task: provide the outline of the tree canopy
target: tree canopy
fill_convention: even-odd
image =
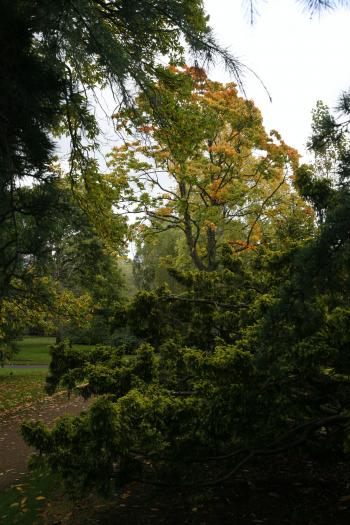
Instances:
[[[181,287],[175,292],[164,285],[156,289],[142,291],[116,313],[116,324],[129,329],[140,343],[132,355],[124,347],[100,347],[88,352],[73,350],[61,344],[53,349],[47,387],[50,393],[63,384],[87,397],[98,396],[89,411],[76,418],[61,419],[51,431],[38,422],[23,425],[23,433],[28,443],[37,447],[45,461],[78,489],[94,487],[107,492],[112,485],[136,479],[148,483],[182,486],[210,486],[230,480],[245,465],[254,459],[288,452],[299,446],[312,458],[320,454],[330,459],[349,450],[349,362],[348,353],[349,331],[349,204],[347,140],[347,128],[336,126],[340,154],[336,164],[338,179],[332,182],[332,196],[327,201],[322,220],[303,229],[293,211],[286,216],[284,227],[288,234],[257,245],[255,250],[236,250],[230,242],[223,243],[219,266],[211,271],[171,269],[171,273]],[[318,188],[324,179],[319,158],[314,166],[295,167],[295,184],[318,212]],[[319,123],[319,107],[315,114],[313,144],[321,130]],[[331,135],[324,130],[325,144],[335,145]],[[328,153],[323,149],[324,163],[328,162]]]
[[[78,416],[60,418],[50,429],[40,422],[25,422],[21,429],[26,441],[40,452],[39,460],[63,476],[72,491],[97,489],[105,493],[131,480],[159,485],[212,486],[230,480],[250,461],[288,452],[300,446],[307,457],[342,458],[350,452],[350,361],[349,356],[350,328],[350,201],[349,94],[343,93],[339,106],[344,118],[335,118],[324,104],[318,103],[313,116],[313,134],[308,144],[315,162],[299,166],[299,155],[274,131],[267,133],[255,103],[238,95],[238,86],[209,80],[200,62],[220,56],[239,78],[239,63],[216,45],[200,0],[16,0],[2,0],[0,74],[0,351],[27,325],[44,324],[57,330],[46,386],[49,395],[63,387],[92,400],[90,408]],[[93,109],[93,96],[110,85],[117,99],[114,120],[120,143],[112,150],[108,170],[101,169],[97,157],[100,129]],[[140,291],[128,300],[120,301],[121,278],[115,255],[125,253],[125,239],[136,239],[140,245],[134,269]],[[100,342],[111,328],[131,337],[87,349],[73,348],[64,339],[65,328],[75,332],[95,320],[90,342]],[[68,173],[64,176],[54,157],[55,139],[66,135],[69,141]],[[169,278],[154,270],[154,257],[167,260]],[[342,2],[304,1],[310,11]],[[195,65],[185,66],[185,46],[195,55]],[[133,212],[139,220],[128,229],[124,215]],[[160,65],[159,56],[166,57],[170,65]]]
[[[0,216],[2,227],[1,252],[6,251],[1,269],[1,284],[7,286],[11,275],[15,275],[24,255],[40,249],[39,243],[28,244],[24,252],[17,224],[23,215],[40,217],[43,207],[50,208],[53,197],[50,182],[58,176],[52,166],[54,145],[53,136],[68,135],[70,142],[69,175],[78,204],[83,207],[105,238],[116,238],[115,246],[121,245],[118,230],[122,226],[113,214],[112,206],[119,200],[101,175],[95,155],[100,129],[94,114],[93,103],[96,92],[110,86],[121,103],[131,104],[136,88],[151,96],[152,85],[160,70],[158,56],[165,55],[174,62],[182,62],[186,45],[199,58],[210,60],[215,56],[221,56],[229,67],[237,71],[238,63],[216,44],[204,13],[201,1],[193,0],[159,2],[82,0],[66,1],[39,0],[32,2],[2,0],[1,43],[0,67],[1,71],[1,138],[0,149],[1,201]],[[28,191],[21,189],[31,181],[41,185],[36,194],[37,202],[28,198]]]
[[[196,68],[172,69],[167,73],[166,81],[157,85],[159,99],[156,107],[143,97],[138,100],[137,116],[132,111],[133,123],[129,117],[129,111],[116,114],[118,130],[126,135],[124,144],[113,149],[110,164],[115,181],[120,188],[120,206],[142,218],[136,224],[143,235],[176,229],[183,233],[193,265],[200,270],[214,271],[218,264],[218,250],[223,242],[229,241],[239,249],[252,249],[273,235],[273,219],[281,218],[293,200],[302,209],[303,203],[290,188],[298,161],[298,153],[284,143],[277,130],[268,134],[263,127],[261,114],[251,101],[239,97],[235,85],[210,81],[202,70]],[[169,79],[172,79],[173,87],[169,89]]]
[[[182,62],[186,47],[199,59],[210,60],[215,56],[221,56],[228,66],[237,71],[238,63],[215,43],[201,1],[196,0],[148,2],[139,1],[61,0],[12,1],[2,0],[0,30],[0,227],[0,311],[5,308],[4,300],[17,300],[21,296],[34,297],[37,280],[41,275],[40,264],[50,250],[51,233],[55,228],[55,216],[64,212],[62,185],[56,183],[63,177],[55,156],[56,139],[67,136],[69,145],[68,158],[68,172],[69,184],[77,206],[83,210],[104,244],[108,244],[109,250],[123,252],[125,245],[125,220],[114,212],[120,196],[101,171],[97,157],[101,130],[94,111],[103,89],[111,88],[117,104],[131,105],[136,90],[141,90],[151,96],[151,85],[161,69],[159,57],[165,55],[174,62]]]

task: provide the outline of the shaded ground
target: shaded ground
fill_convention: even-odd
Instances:
[[[348,466],[339,462],[331,467],[317,467],[313,462],[302,460],[296,456],[285,460],[278,458],[264,465],[254,466],[244,471],[241,476],[228,485],[215,487],[209,490],[183,491],[172,488],[156,488],[136,482],[131,483],[113,496],[111,503],[92,496],[69,506],[66,499],[62,494],[44,513],[44,524],[77,525],[93,524],[98,525],[153,525],[157,524],[176,525],[249,525],[257,524],[276,525],[350,525],[350,490]]]
[[[46,423],[50,423],[57,417],[66,413],[75,414],[79,413],[87,407],[87,403],[82,398],[72,397],[69,401],[65,394],[59,394],[17,409],[8,411],[0,414],[0,492],[11,484],[17,482],[20,478],[27,470],[27,459],[32,451],[24,442],[18,431],[21,421],[26,419],[33,420],[41,420]]]
[[[94,495],[72,502],[58,485],[50,497],[50,502],[46,499],[40,515],[45,525],[83,525],[87,524],[104,525],[153,525],[157,524],[178,525],[251,525],[255,524],[278,525],[350,525],[350,465],[340,461],[329,464],[304,459],[297,452],[287,458],[277,457],[265,463],[253,464],[228,484],[204,490],[182,490],[171,488],[157,488],[137,482],[130,483],[114,494],[109,502]],[[78,413],[88,406],[80,397],[69,400],[62,394],[33,404],[25,408],[0,416],[0,490],[19,479],[26,468],[26,460],[30,450],[23,442],[17,431],[20,421],[26,418],[50,422],[56,417],[65,413]],[[27,499],[27,490],[24,498],[18,493],[20,499]]]

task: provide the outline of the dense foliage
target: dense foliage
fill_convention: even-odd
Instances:
[[[56,335],[46,390],[51,394],[62,386],[93,400],[90,408],[79,416],[60,418],[50,430],[42,423],[26,422],[21,429],[27,442],[38,449],[41,459],[63,475],[72,490],[96,487],[103,492],[132,478],[157,484],[209,485],[226,481],[251,459],[285,452],[302,445],[304,454],[329,460],[349,452],[350,344],[350,202],[349,93],[342,94],[339,110],[347,117],[339,121],[320,103],[315,110],[310,148],[315,154],[314,164],[298,166],[298,153],[286,145],[276,131],[267,134],[255,104],[239,96],[236,85],[209,81],[201,64],[219,56],[233,72],[240,88],[239,63],[215,43],[201,0],[0,0],[0,363],[9,355],[13,338],[27,327],[43,327]],[[110,86],[118,106],[114,115],[117,132],[126,141],[112,150],[109,173],[102,173],[97,158],[101,131],[92,102]],[[123,304],[120,300],[121,277],[115,253],[124,253],[126,237],[137,231],[139,243],[134,272],[140,292]],[[55,136],[69,138],[68,174],[64,177],[54,157]],[[112,346],[99,345],[89,351],[70,347],[65,335],[89,342],[108,342],[112,330],[120,331]],[[305,0],[310,11],[347,2]],[[132,211],[140,220],[127,232],[125,213]],[[186,68],[184,60],[186,48],[194,54],[194,67]],[[160,57],[167,57],[171,67],[160,65]],[[256,2],[246,2],[253,15]],[[157,267],[161,257],[165,267]]]
[[[222,244],[219,266],[213,271],[192,271],[170,270],[181,288],[176,293],[165,286],[137,294],[127,306],[116,311],[116,325],[125,326],[139,339],[135,352],[125,347],[97,347],[89,352],[73,350],[62,344],[53,348],[47,387],[49,392],[55,391],[61,384],[86,396],[97,396],[90,409],[79,417],[61,419],[51,431],[39,423],[26,423],[22,429],[27,442],[37,447],[46,461],[76,488],[96,487],[107,492],[113,482],[137,479],[153,483],[210,485],[228,480],[247,462],[260,456],[286,453],[293,448],[302,446],[305,454],[331,461],[349,450],[349,418],[350,374],[349,347],[350,285],[349,264],[350,234],[349,213],[348,147],[346,128],[337,126],[326,108],[320,108],[326,122],[335,124],[327,132],[315,113],[313,144],[317,142],[317,134],[322,134],[322,148],[313,147],[318,161],[312,166],[301,166],[296,172],[295,183],[304,197],[320,211],[319,187],[327,187],[329,191],[314,231],[296,221],[292,211],[286,215],[282,234],[268,242],[260,242],[252,249],[241,250],[233,243]],[[333,165],[331,180],[327,183],[318,168],[328,157],[335,144],[339,146]]]
[[[99,245],[97,251],[102,254],[102,244],[108,245],[110,251],[123,252],[125,245],[125,219],[114,212],[119,199],[118,189],[101,172],[97,159],[101,129],[95,112],[103,90],[111,88],[116,104],[132,105],[134,90],[140,90],[151,97],[151,84],[163,68],[159,64],[159,55],[166,55],[175,62],[182,62],[186,47],[199,59],[208,60],[219,55],[231,69],[237,68],[237,63],[215,43],[200,0],[147,2],[143,1],[65,0],[1,0],[0,43],[0,350],[3,356],[9,352],[13,336],[31,322],[31,311],[57,309],[50,293],[51,288],[58,290],[62,284],[46,274],[43,282],[43,267],[52,247],[52,234],[56,229],[56,217],[66,214],[65,196],[59,180],[63,177],[55,158],[55,138],[67,137],[65,143],[68,147],[68,179],[75,206],[83,210],[89,219],[80,218],[94,228]],[[69,288],[65,282],[64,293]]]
[[[113,149],[110,164],[115,184],[120,187],[120,206],[139,217],[134,226],[142,236],[163,232],[180,232],[192,263],[199,270],[214,271],[219,265],[218,252],[222,243],[226,241],[250,248],[275,236],[277,221],[289,213],[293,204],[299,213],[301,222],[307,220],[307,211],[303,201],[290,188],[298,160],[297,151],[285,144],[277,131],[265,132],[260,112],[252,102],[239,96],[235,85],[210,81],[202,69],[185,67],[181,69],[171,67],[157,84],[159,100],[155,108],[143,95],[138,98],[137,112],[123,111],[117,115],[118,130],[126,134],[125,144]]]

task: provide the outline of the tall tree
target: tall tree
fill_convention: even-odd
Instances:
[[[125,145],[113,149],[110,164],[116,185],[122,188],[121,194],[126,210],[143,216],[141,220],[149,219],[150,233],[178,229],[184,234],[190,256],[196,269],[214,271],[218,264],[218,248],[223,241],[229,240],[240,248],[251,248],[263,241],[265,226],[273,216],[281,213],[283,206],[291,197],[290,184],[298,162],[298,153],[285,144],[277,132],[267,133],[263,127],[261,114],[252,102],[239,97],[233,84],[225,85],[210,81],[201,69],[195,68],[182,69],[170,68],[164,80],[157,85],[159,99],[156,108],[143,97],[139,98],[139,119],[137,128],[133,128],[126,112],[119,114],[119,129],[137,136],[135,140],[127,136]],[[174,87],[169,89],[170,79]]]
[[[122,103],[131,103],[136,88],[151,94],[149,87],[161,68],[158,61],[159,54],[167,55],[174,61],[182,61],[186,44],[196,56],[209,60],[219,55],[236,71],[237,63],[215,43],[200,0],[125,1],[83,0],[34,0],[1,0],[0,97],[0,187],[1,194],[0,219],[2,228],[0,246],[2,254],[0,284],[3,290],[8,286],[12,275],[17,275],[23,258],[40,248],[38,243],[23,248],[18,225],[23,215],[32,216],[34,224],[42,214],[45,207],[50,207],[51,183],[56,174],[52,168],[53,135],[69,135],[71,145],[69,167],[72,187],[79,205],[83,207],[105,238],[113,238],[117,234],[112,207],[119,197],[111,193],[99,171],[94,152],[98,146],[99,126],[95,118],[92,102],[97,90],[110,86]],[[37,201],[27,200],[28,193],[21,188],[32,180],[42,184]]]
[[[8,287],[12,276],[20,277],[23,273],[23,258],[41,250],[45,242],[43,233],[45,229],[46,209],[55,207],[57,198],[51,184],[56,175],[50,167],[53,144],[49,134],[58,123],[60,118],[60,109],[63,98],[63,81],[62,76],[56,67],[35,50],[33,45],[35,29],[31,20],[31,10],[28,3],[2,1],[1,9],[2,15],[0,23],[0,203],[0,295]],[[27,190],[29,180],[36,185],[35,190]],[[32,232],[36,227],[37,233]]]
[[[177,288],[176,280],[169,274],[168,268],[176,266],[183,267],[185,262],[180,260],[180,248],[182,239],[180,231],[174,229],[158,233],[155,235],[144,235],[139,238],[136,244],[137,249],[133,261],[133,275],[138,290],[150,290],[160,286],[166,282],[173,290]],[[188,262],[189,256],[183,258]],[[187,249],[184,254],[187,255]]]
[[[89,296],[92,304],[90,320],[82,331],[77,330],[73,319],[72,327],[66,321],[61,328],[58,322],[57,338],[68,337],[77,341],[90,343],[105,342],[109,337],[109,320],[112,316],[114,304],[120,300],[123,286],[121,273],[118,263],[118,254],[107,249],[98,233],[85,214],[76,204],[67,184],[61,181],[60,188],[62,213],[56,220],[56,225],[52,228],[49,244],[49,253],[41,260],[42,272],[48,275],[65,290],[69,291],[77,297],[84,295]]]

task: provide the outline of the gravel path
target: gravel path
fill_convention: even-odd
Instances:
[[[88,402],[79,397],[72,397],[68,400],[65,394],[57,394],[54,396],[43,399],[23,408],[9,411],[0,415],[0,492],[13,483],[15,483],[27,470],[27,461],[28,457],[33,450],[24,443],[23,439],[19,433],[19,427],[21,422],[26,419],[33,420],[41,420],[49,424],[57,417],[66,414],[78,414],[88,407]]]

